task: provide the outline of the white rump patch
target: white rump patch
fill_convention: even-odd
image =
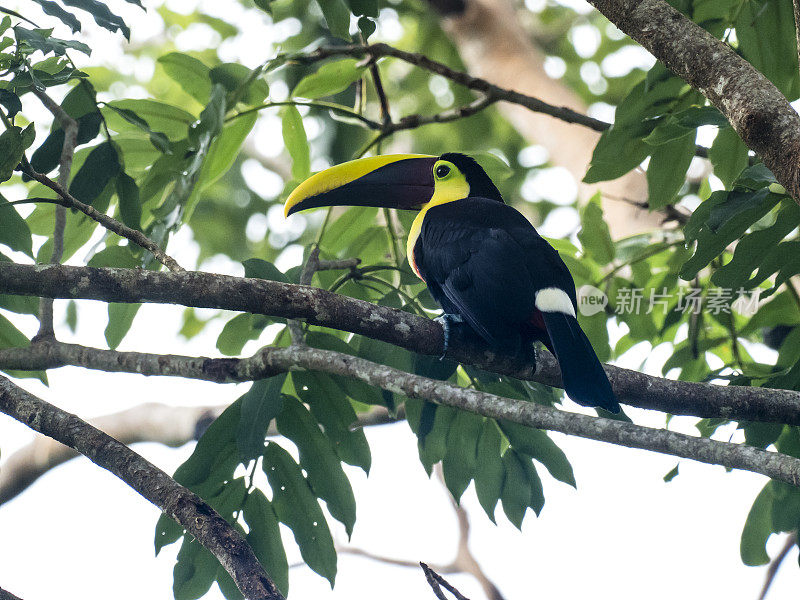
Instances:
[[[576,315],[572,302],[568,294],[564,291],[555,287],[550,287],[537,291],[535,298],[535,304],[536,308],[543,312],[560,312],[575,317]]]

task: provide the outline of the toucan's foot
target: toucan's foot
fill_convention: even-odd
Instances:
[[[460,314],[444,313],[440,316],[433,319],[442,326],[444,339],[442,355],[440,356],[440,360],[443,360],[446,356],[449,346],[451,327],[455,324],[463,323],[464,321],[463,317]]]

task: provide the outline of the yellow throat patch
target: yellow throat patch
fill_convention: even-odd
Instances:
[[[410,265],[419,278],[424,280],[416,264],[414,253],[415,246],[421,232],[422,225],[427,212],[430,208],[451,202],[467,198],[469,196],[470,188],[465,176],[454,164],[448,161],[441,160],[436,162],[433,168],[434,174],[434,192],[430,201],[423,206],[412,223],[407,240],[407,257]]]

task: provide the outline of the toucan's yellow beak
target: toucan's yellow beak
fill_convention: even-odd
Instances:
[[[307,209],[325,206],[369,206],[405,209],[416,209],[430,200],[434,189],[433,166],[439,157],[434,156],[411,154],[395,154],[358,159],[340,164],[315,174],[298,186],[289,196],[285,205],[285,216]]]

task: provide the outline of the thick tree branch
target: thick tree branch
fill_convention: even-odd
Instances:
[[[8,592],[1,588],[0,589],[0,600],[21,600],[20,598]]]
[[[524,425],[633,448],[638,448],[728,467],[751,471],[794,485],[800,484],[800,459],[747,446],[700,438],[608,419],[591,417],[455,386],[449,383],[430,379],[341,353],[297,345],[286,348],[266,347],[249,359],[208,359],[171,356],[143,355],[140,363],[136,361],[135,353],[118,353],[95,350],[109,365],[113,354],[125,355],[119,360],[133,363],[136,372],[144,374],[160,363],[172,374],[216,381],[236,381],[260,379],[279,373],[297,370],[310,370],[356,378],[376,387],[413,398],[423,399],[493,418],[503,419]]]
[[[107,229],[143,248],[151,252],[158,261],[172,271],[177,272],[185,270],[175,260],[164,252],[156,243],[141,232],[127,226],[113,218],[78,200],[72,196],[66,188],[43,174],[35,172],[28,161],[24,159],[22,163],[23,172],[35,180],[54,191],[61,198],[64,207],[71,208],[78,210]]]
[[[101,467],[110,471],[180,524],[218,559],[246,598],[262,600],[282,600],[282,596],[270,579],[241,535],[201,498],[177,483],[165,473],[123,444],[77,417],[50,404],[18,387],[0,375],[0,411],[41,433],[75,449]]]
[[[759,155],[792,197],[800,203],[800,118],[788,101],[768,79],[727,45],[691,21],[663,0],[589,0],[604,16],[655,56],[677,75],[706,96],[726,117],[747,146]]]
[[[173,303],[188,306],[223,309],[305,320],[309,323],[351,332],[381,340],[420,354],[439,356],[443,341],[441,326],[434,321],[399,310],[376,305],[316,288],[258,279],[251,279],[196,272],[171,273],[120,269],[0,263],[0,293],[119,302]],[[800,392],[756,387],[725,386],[670,380],[608,365],[606,370],[618,399],[625,404],[681,415],[773,422],[800,425]],[[214,359],[155,355],[94,350],[82,356],[81,346],[57,345],[38,345],[27,355],[25,349],[7,349],[0,352],[1,367],[9,369],[54,367],[71,364],[104,370],[134,372],[150,375],[175,375],[220,382],[252,380],[257,359]],[[457,337],[451,344],[450,358],[485,370],[555,386],[561,386],[559,370],[554,358],[548,352],[540,351],[537,365],[523,364],[519,358],[491,351],[477,341]]]

